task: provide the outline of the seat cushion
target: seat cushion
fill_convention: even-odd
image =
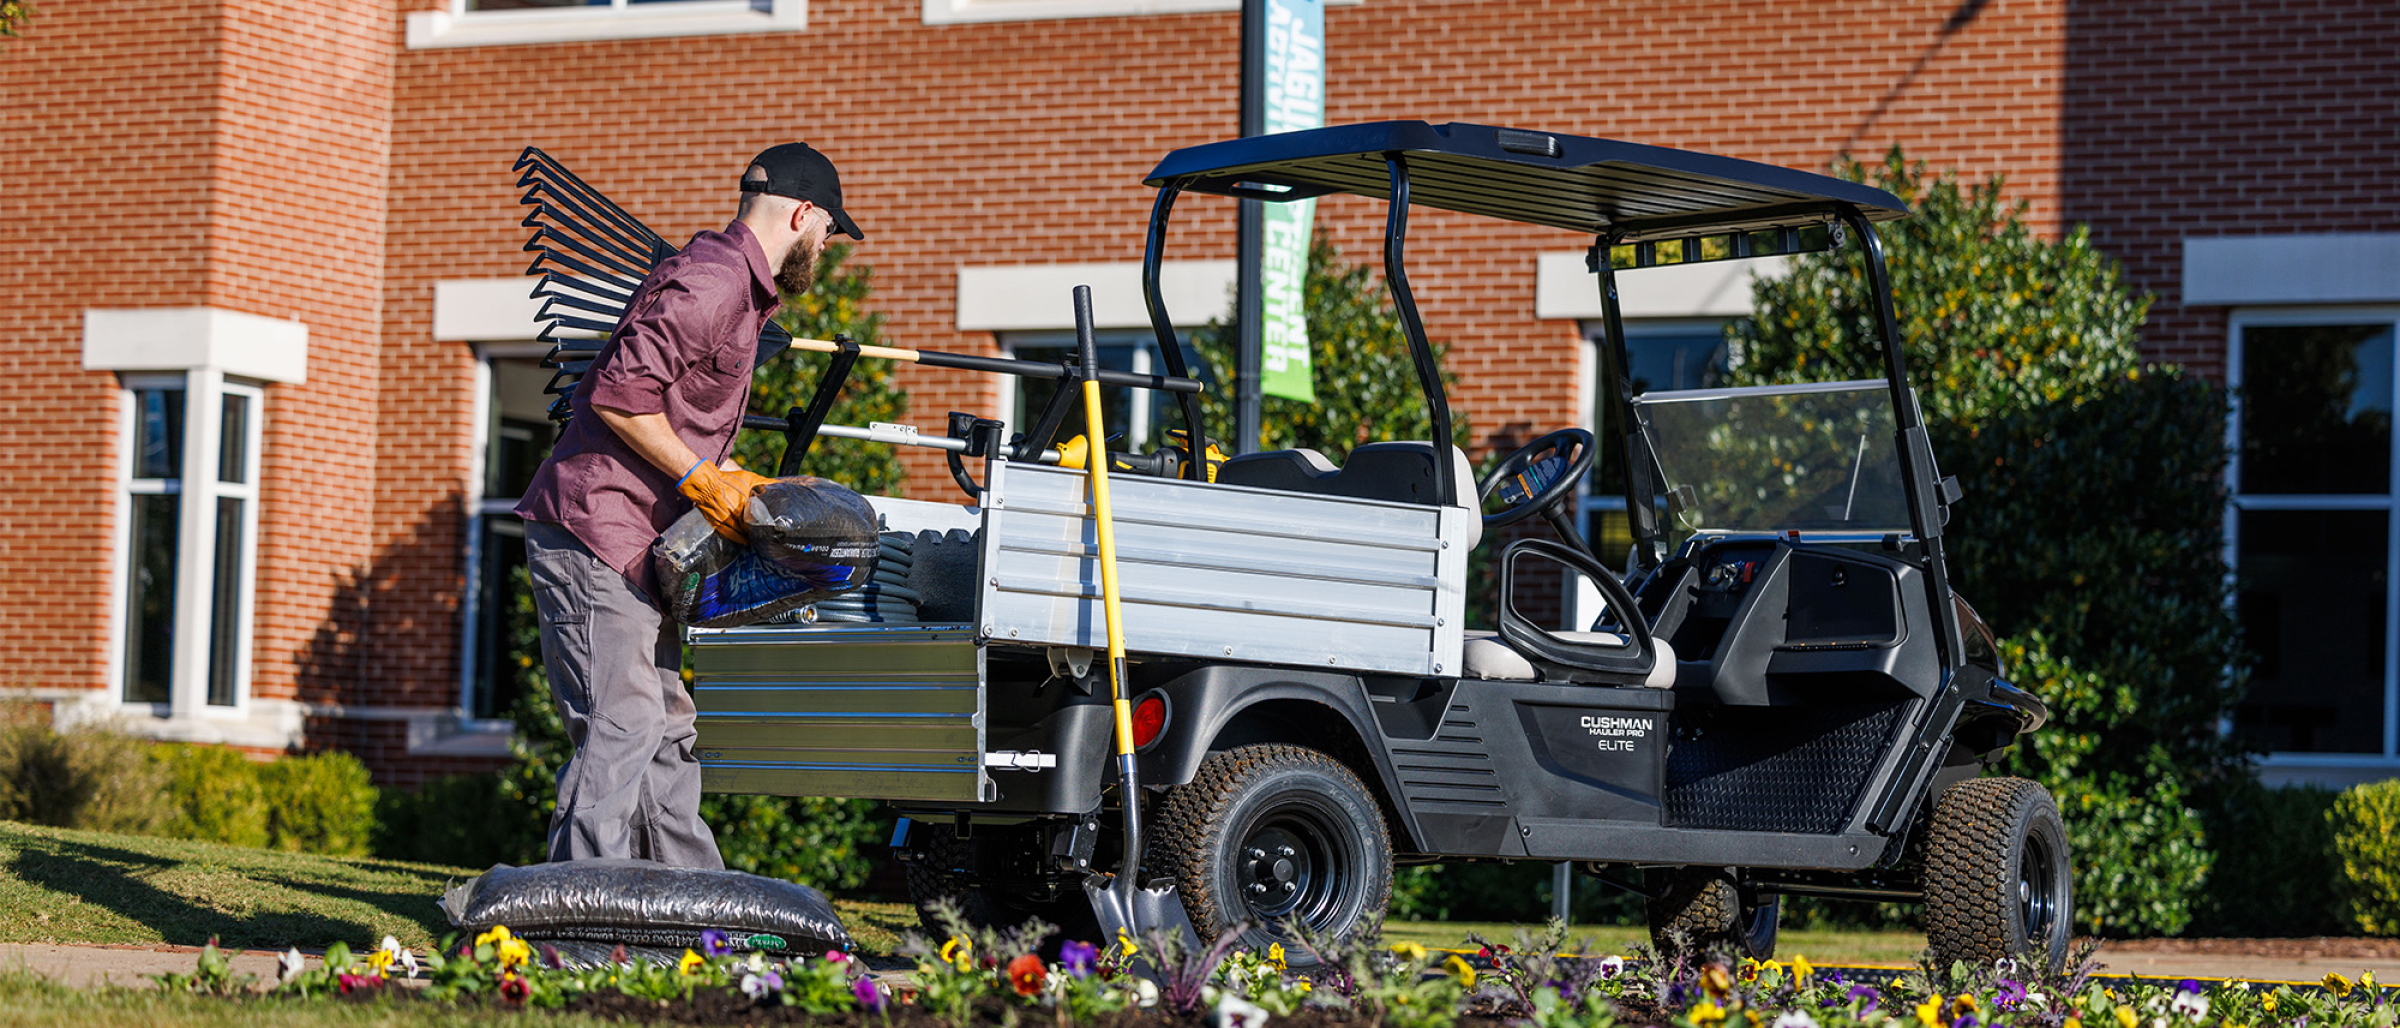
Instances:
[[[1538,668],[1492,631],[1468,631],[1462,654],[1462,677],[1486,680],[1521,681],[1539,680]],[[1673,649],[1666,640],[1653,638],[1656,662],[1642,685],[1653,688],[1671,688],[1675,680],[1677,664]],[[1568,643],[1606,647],[1621,647],[1627,644],[1626,636],[1608,632],[1553,632],[1554,636]]]

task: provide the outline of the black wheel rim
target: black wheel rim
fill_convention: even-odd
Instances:
[[[1268,808],[1243,833],[1230,862],[1234,884],[1248,919],[1268,927],[1290,922],[1305,925],[1312,933],[1333,930],[1347,917],[1346,911],[1358,886],[1358,845],[1338,819],[1310,805],[1291,803]]]
[[[2051,841],[2043,833],[2035,832],[2026,837],[2016,882],[2018,915],[2028,943],[2038,947],[2049,945],[2064,916],[2060,893],[2064,877]]]

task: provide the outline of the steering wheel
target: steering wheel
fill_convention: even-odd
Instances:
[[[1503,511],[1483,515],[1483,523],[1488,529],[1507,526],[1552,509],[1563,503],[1589,469],[1597,450],[1594,435],[1582,428],[1568,428],[1549,433],[1514,451],[1478,484],[1479,507],[1506,485],[1513,483],[1517,494]],[[1561,470],[1543,459],[1554,454],[1566,462]]]

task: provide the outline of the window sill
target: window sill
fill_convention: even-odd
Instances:
[[[574,9],[454,14],[448,10],[411,12],[406,19],[406,48],[424,49],[799,31],[806,29],[806,0],[758,0],[746,8],[740,4],[705,4],[703,10],[638,8],[624,11]]]
[[[922,23],[929,25],[1009,21],[1045,20],[1239,11],[1242,0],[922,0]],[[1326,6],[1352,6],[1364,0],[1325,0]]]

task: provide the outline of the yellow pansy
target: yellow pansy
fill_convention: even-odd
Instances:
[[[973,942],[961,936],[952,936],[942,947],[939,954],[942,961],[952,966],[960,972],[966,972],[972,969],[972,960]]]
[[[1458,955],[1451,955],[1445,963],[1451,974],[1456,977],[1462,986],[1473,986],[1476,976],[1474,969]]]
[[[2116,1019],[2123,1028],[2136,1028],[2138,1021],[2137,1013],[2132,1007],[2120,1005],[2114,1008],[2114,1015]]]
[[[1409,961],[1424,961],[1427,957],[1427,951],[1422,945],[1412,942],[1403,942],[1392,945],[1392,952]]]
[[[508,940],[512,937],[510,930],[504,925],[495,925],[493,928],[477,936],[472,943],[477,947]]]
[[[1940,1014],[1944,997],[1937,995],[1917,1006],[1915,1012],[1920,1023],[1928,1028],[1941,1028]]]
[[[2061,1028],[2083,1028],[2083,1025],[2079,1018],[2070,1015],[2063,1023]]]
[[[1795,981],[1805,982],[1813,976],[1813,965],[1803,956],[1795,956],[1791,965]]]
[[[1727,1015],[1715,1002],[1703,1000],[1688,1010],[1687,1016],[1693,1024],[1702,1026],[1722,1023]]]
[[[2274,1014],[2277,1010],[2278,1002],[2276,993],[2268,993],[2262,996],[2262,1010],[2268,1014]]]
[[[693,975],[706,961],[696,952],[687,948],[685,953],[678,963],[678,973],[684,975]]]
[[[1286,953],[1280,943],[1272,943],[1267,953],[1267,960],[1279,971],[1287,970]]]
[[[1125,958],[1130,958],[1138,952],[1138,947],[1129,933],[1120,928],[1117,940],[1121,950],[1120,957]]]
[[[1973,995],[1962,993],[1951,1002],[1949,1013],[1950,1018],[1954,1021],[1962,1017],[1979,1013],[1979,1004]]]
[[[1292,986],[1295,991],[1306,994],[1313,991],[1313,983],[1309,980],[1305,978],[1300,978]]]
[[[393,962],[396,957],[392,951],[379,949],[369,953],[365,958],[366,964],[379,976],[383,976]]]
[[[2337,972],[2327,974],[2322,981],[2323,986],[2338,997],[2347,997],[2354,987],[2351,981]]]
[[[496,954],[502,968],[506,969],[524,965],[530,961],[531,953],[530,946],[521,939],[512,938],[501,941],[496,947]]]

